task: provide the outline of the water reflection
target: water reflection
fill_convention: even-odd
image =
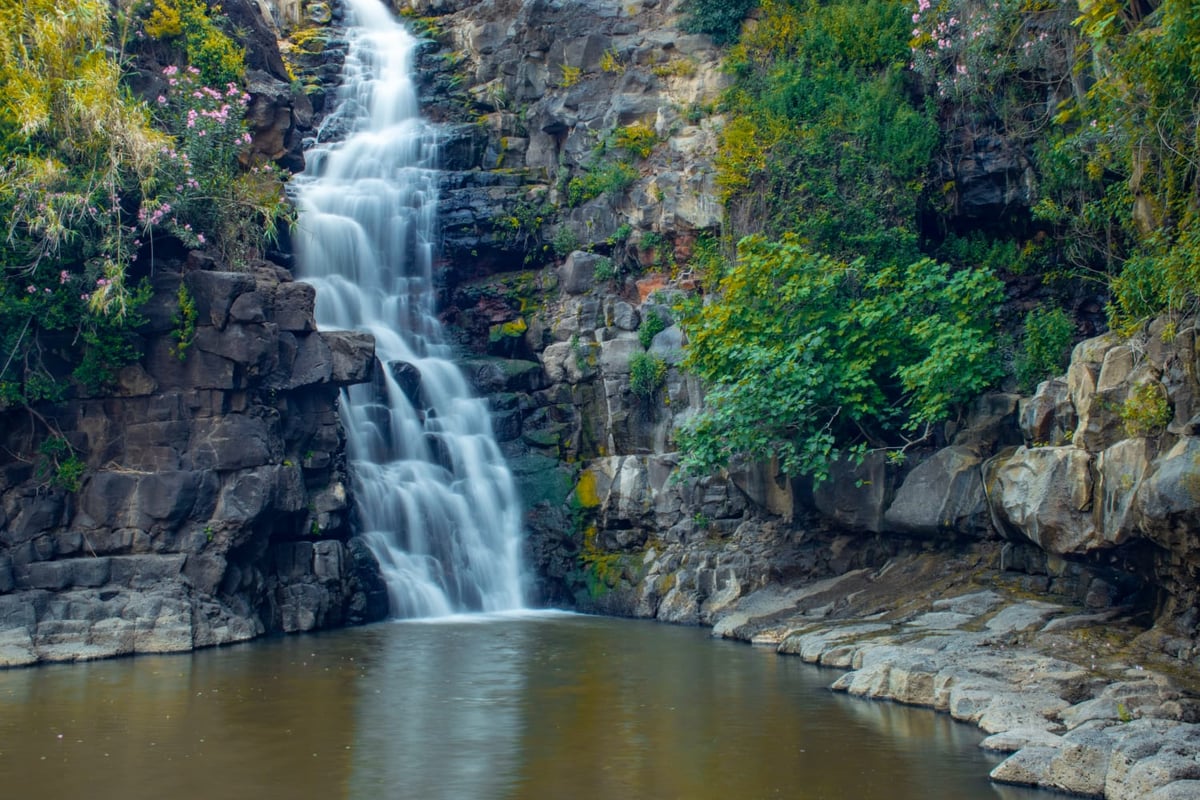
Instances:
[[[40,798],[252,798],[284,796],[338,798],[585,800],[613,798],[904,800],[939,798],[1029,800],[1047,795],[991,786],[984,777],[992,762],[976,748],[980,733],[930,712],[852,699],[824,690],[834,675],[760,649],[710,640],[703,631],[583,616],[528,616],[385,624],[352,631],[271,641],[187,655],[0,672],[0,781],[9,796]]]

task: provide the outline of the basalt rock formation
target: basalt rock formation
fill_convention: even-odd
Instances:
[[[222,272],[195,254],[184,262],[160,263],[153,279],[155,295],[145,310],[144,359],[121,371],[115,392],[104,397],[80,397],[45,411],[45,421],[17,408],[1,412],[5,459],[0,476],[0,663],[9,665],[148,652],[169,652],[248,639],[272,631],[301,631],[380,618],[388,606],[373,558],[360,541],[351,539],[344,445],[336,404],[339,387],[371,379],[374,347],[368,335],[315,331],[312,287],[292,281],[286,270],[264,261],[248,272]],[[86,459],[87,468],[75,492],[54,485],[54,466],[38,453],[48,425]],[[176,299],[183,291],[196,309],[195,331],[180,342]]]
[[[403,7],[431,40],[422,57],[425,104],[447,130],[443,197],[444,319],[459,332],[477,388],[492,398],[495,426],[521,483],[529,512],[530,552],[544,598],[587,608],[681,622],[705,622],[763,585],[820,579],[858,567],[880,567],[899,553],[931,550],[988,552],[992,568],[1013,575],[1026,589],[1086,608],[1132,610],[1159,624],[1151,638],[1172,655],[1194,661],[1196,563],[1185,532],[1197,521],[1191,495],[1196,353],[1188,326],[1158,324],[1131,342],[1102,337],[1078,346],[1068,375],[1043,384],[1033,396],[990,394],[898,465],[878,454],[840,467],[819,487],[781,474],[770,464],[743,463],[718,476],[684,479],[677,473],[672,431],[702,403],[703,388],[678,368],[685,343],[673,301],[696,286],[685,265],[699,236],[720,227],[711,166],[723,117],[712,109],[723,85],[716,51],[704,38],[681,34],[677,6],[657,3],[417,2]],[[1027,143],[992,136],[963,148],[992,154],[955,167],[964,224],[996,207],[1025,214],[1029,203]],[[573,182],[610,165],[618,132],[643,125],[657,140],[624,186],[592,195]],[[649,356],[662,366],[650,385],[632,372]]]

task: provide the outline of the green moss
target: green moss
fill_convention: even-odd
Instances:
[[[491,326],[489,330],[489,342],[493,344],[506,339],[520,338],[528,330],[528,326],[524,318],[520,317],[515,320]]]

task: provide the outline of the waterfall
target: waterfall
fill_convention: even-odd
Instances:
[[[294,182],[299,215],[297,240],[298,276],[316,287],[316,319],[322,329],[362,329],[375,335],[378,362],[374,384],[353,387],[342,396],[341,411],[347,434],[359,527],[378,559],[388,584],[392,615],[410,618],[522,607],[519,549],[522,511],[513,480],[495,440],[485,402],[473,396],[446,343],[435,310],[433,278],[437,198],[437,130],[421,118],[412,77],[412,61],[418,42],[377,0],[346,0],[348,46],[337,109],[326,123],[345,133],[342,141],[315,144],[306,152],[307,168]]]

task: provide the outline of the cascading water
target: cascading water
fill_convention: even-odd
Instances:
[[[451,355],[434,312],[432,273],[437,198],[436,131],[420,117],[410,69],[417,42],[377,0],[346,0],[348,49],[338,107],[331,119],[346,132],[343,141],[317,144],[306,152],[307,170],[294,181],[299,209],[298,274],[317,288],[316,317],[321,329],[359,329],[374,334],[379,365],[374,385],[354,386],[343,396],[342,413],[352,462],[359,526],[378,558],[388,584],[392,615],[412,617],[521,608],[522,596],[519,562],[520,506],[514,483],[493,436],[485,402],[473,396]]]

